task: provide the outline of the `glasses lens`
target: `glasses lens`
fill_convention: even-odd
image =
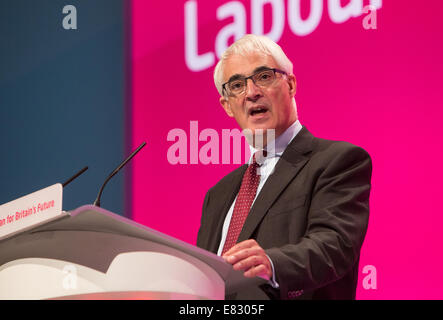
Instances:
[[[229,91],[230,92],[235,95],[243,92],[245,86],[245,82],[244,79],[238,79],[240,80],[235,80],[228,83],[228,87]]]
[[[275,79],[275,74],[273,70],[265,70],[255,74],[253,78],[256,85],[262,86],[266,86],[272,83]]]

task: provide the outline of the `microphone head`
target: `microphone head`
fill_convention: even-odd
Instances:
[[[101,187],[96,199],[93,204],[94,205],[98,207],[100,207],[101,202],[100,204],[101,195],[107,182],[116,174],[120,171],[119,170],[125,166],[127,162],[128,162],[143,148],[146,144],[146,142],[143,142],[135,151],[131,153],[131,155],[124,160],[117,168],[113,170],[109,176],[106,179]]]

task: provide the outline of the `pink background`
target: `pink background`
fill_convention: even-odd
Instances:
[[[304,37],[293,35],[286,18],[284,31],[279,43],[293,62],[298,85],[296,98],[300,122],[318,137],[348,141],[366,149],[373,158],[373,170],[369,228],[361,255],[357,299],[443,299],[442,244],[443,218],[441,210],[443,148],[441,122],[442,116],[443,58],[443,2],[438,0],[409,3],[387,0],[377,14],[377,30],[365,30],[362,25],[364,15],[336,24],[330,20],[325,0],[322,19],[315,31]],[[184,56],[184,1],[133,1],[132,12],[133,115],[132,122],[133,150],[144,140],[148,145],[133,161],[133,220],[195,245],[204,196],[207,190],[238,165],[204,164],[170,165],[167,159],[167,150],[174,143],[166,140],[168,132],[177,127],[189,134],[190,121],[198,121],[199,131],[210,127],[217,130],[237,128],[235,121],[227,117],[218,102],[218,94],[213,84],[212,75],[214,66],[199,72],[191,72],[186,65]],[[199,53],[213,52],[217,32],[233,20],[217,21],[216,9],[228,1],[198,1]],[[374,265],[377,271],[377,290],[364,290],[362,283],[365,275],[361,272],[365,265]],[[246,7],[247,33],[251,30],[249,1],[242,1]],[[309,1],[302,1],[305,17],[309,11]],[[265,33],[269,28],[269,7],[265,17]]]

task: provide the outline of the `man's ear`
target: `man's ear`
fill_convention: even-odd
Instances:
[[[295,96],[296,92],[296,89],[297,85],[295,75],[292,74],[287,76],[287,79],[289,87],[289,92],[291,97]]]
[[[220,103],[229,117],[234,117],[232,110],[227,98],[223,96],[221,96],[219,102],[220,100]]]

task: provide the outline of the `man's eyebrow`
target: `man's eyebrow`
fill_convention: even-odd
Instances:
[[[227,82],[233,81],[239,79],[245,78],[246,76],[242,74],[234,74],[229,78]],[[257,67],[253,70],[252,74],[265,70],[271,69],[271,68],[265,65]]]
[[[245,76],[240,74],[235,74],[233,75],[229,78],[227,82],[229,82],[240,79],[245,78]]]
[[[253,74],[257,72],[263,71],[266,70],[273,69],[267,66],[263,65],[264,66],[260,66],[254,69]]]

